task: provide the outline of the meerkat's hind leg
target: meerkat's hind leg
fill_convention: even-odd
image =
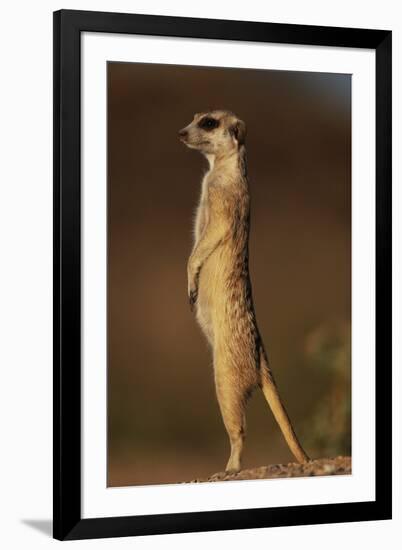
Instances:
[[[226,384],[221,381],[217,380],[216,388],[218,401],[220,408],[224,424],[230,440],[230,456],[226,466],[225,471],[229,473],[235,473],[241,470],[241,463],[243,447],[246,434],[246,428],[245,409],[246,401],[245,396],[229,383],[226,380]]]
[[[241,470],[241,466],[243,447],[244,445],[246,425],[244,411],[239,423],[232,427],[229,427],[228,432],[230,443],[231,448],[230,452],[230,456],[226,465],[225,471],[229,473],[236,473]]]

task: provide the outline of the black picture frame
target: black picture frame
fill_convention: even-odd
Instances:
[[[391,469],[391,276],[391,143],[392,133],[391,110],[391,31],[237,21],[62,10],[54,13],[54,507],[53,536],[61,540],[236,529],[390,519],[392,511]],[[81,510],[81,221],[81,108],[80,104],[81,84],[81,32],[92,32],[134,34],[307,45],[374,49],[376,58],[376,308],[376,496],[375,501],[332,504],[149,515],[82,519]]]

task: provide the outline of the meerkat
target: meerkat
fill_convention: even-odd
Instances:
[[[193,248],[187,264],[188,294],[190,305],[212,349],[216,394],[223,420],[230,442],[230,456],[226,466],[226,472],[238,472],[241,468],[241,460],[246,431],[245,409],[248,400],[255,388],[260,387],[291,451],[300,463],[310,460],[298,440],[277,389],[258,328],[254,309],[249,269],[249,255],[250,199],[245,146],[246,124],[229,111],[215,110],[210,112],[196,114],[191,123],[179,131],[179,138],[187,146],[204,154],[209,163],[209,168],[202,181],[200,198],[195,219]]]

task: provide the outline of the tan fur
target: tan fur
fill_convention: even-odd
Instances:
[[[246,429],[245,408],[248,399],[254,389],[260,386],[291,450],[300,463],[309,459],[298,441],[278,393],[257,326],[253,303],[248,264],[248,251],[250,204],[249,188],[246,171],[245,124],[229,111],[214,111],[195,115],[194,120],[185,128],[179,132],[182,141],[191,148],[197,149],[207,157],[210,167],[203,180],[200,200],[196,215],[194,234],[194,246],[188,262],[188,292],[191,306],[195,309],[196,317],[212,349],[217,397],[225,426],[229,436],[231,447],[230,457],[226,467],[226,471],[238,471],[241,467],[241,456]],[[207,128],[204,124],[219,124],[216,128]]]

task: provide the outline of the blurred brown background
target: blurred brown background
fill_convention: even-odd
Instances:
[[[248,124],[247,146],[252,200],[250,248],[250,268],[258,321],[280,391],[303,444],[312,458],[350,453],[351,195],[351,80],[349,75],[119,63],[108,63],[108,403],[108,486],[114,486],[185,481],[223,470],[230,449],[215,397],[210,353],[187,303],[186,262],[192,246],[192,222],[206,161],[197,152],[186,149],[177,139],[177,131],[190,122],[194,113],[215,108],[231,109]],[[248,433],[244,455],[244,468],[293,460],[261,394],[256,392],[248,407]]]

